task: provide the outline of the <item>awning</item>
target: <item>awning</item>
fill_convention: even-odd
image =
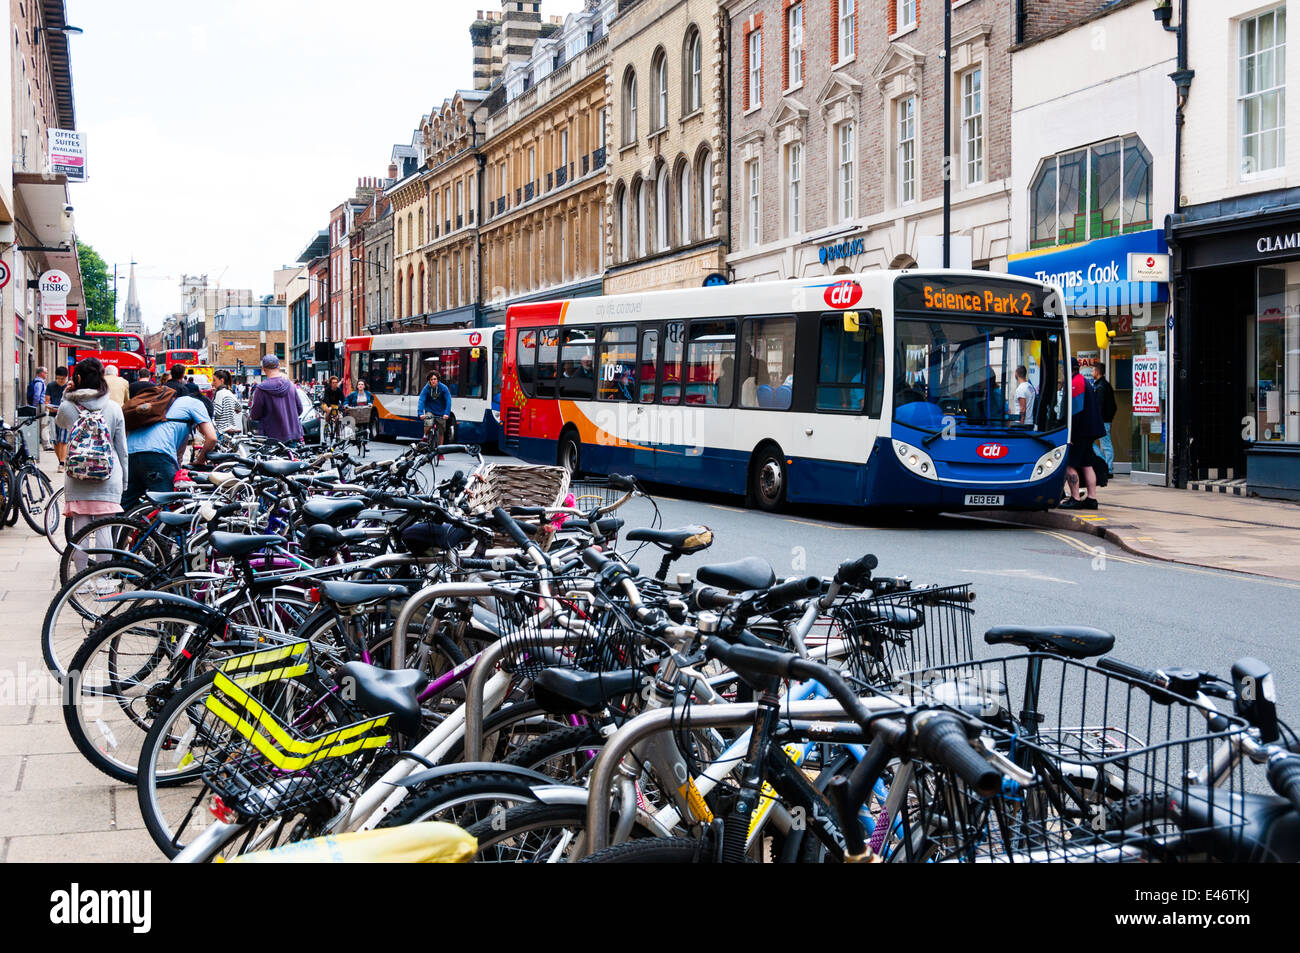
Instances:
[[[1168,249],[1163,230],[1152,229],[1063,247],[1054,247],[1008,256],[1008,272],[1059,286],[1063,290],[1067,307],[1073,310],[1126,308],[1168,301],[1169,262]],[[1158,278],[1145,278],[1146,275],[1162,275]]]
[[[93,340],[88,337],[56,331],[43,326],[38,329],[39,336],[45,340],[49,340],[61,345],[74,348],[96,349]]]

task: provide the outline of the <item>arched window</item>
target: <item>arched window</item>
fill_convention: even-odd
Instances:
[[[415,301],[414,294],[415,290],[414,283],[414,267],[408,266],[407,273],[407,312],[408,316],[414,315],[418,313],[415,309]]]
[[[400,255],[402,251],[401,230],[400,223],[395,230],[395,253]]]
[[[629,67],[624,76],[622,92],[622,144],[626,145],[635,142],[637,135],[637,83],[635,71]]]
[[[402,317],[402,277],[399,272],[395,277],[396,293],[396,313],[395,317]]]
[[[420,312],[423,313],[429,310],[428,305],[425,265],[422,262],[419,269],[420,307]]]
[[[702,240],[713,236],[713,166],[711,154],[708,149],[702,149],[697,157],[695,166],[696,198],[695,204],[696,214],[694,228],[697,240]]]
[[[660,168],[656,184],[656,194],[655,198],[656,210],[656,251],[666,251],[670,245],[670,226],[671,214],[670,179],[668,166],[664,164]]]
[[[668,102],[667,59],[661,47],[655,54],[652,64],[652,95],[653,95],[651,120],[652,130],[666,128],[668,120],[667,112]]]
[[[683,70],[683,114],[689,114],[701,108],[702,100],[702,46],[698,29],[692,25],[688,31],[684,49]]]
[[[412,213],[408,213],[407,222],[407,235],[406,235],[408,251],[413,250],[415,246],[413,234],[413,225],[414,217]]]
[[[693,235],[691,169],[687,160],[683,157],[678,160],[675,177],[677,188],[677,200],[678,206],[676,211],[677,241],[678,245],[687,245],[696,237]]]
[[[647,202],[647,195],[648,187],[646,182],[639,178],[633,180],[631,205],[633,220],[629,230],[629,241],[632,246],[631,257],[639,258],[645,255],[647,247],[646,234]]]
[[[1151,228],[1151,156],[1137,135],[1122,138],[1104,141],[1044,159],[1030,183],[1030,248],[1036,248],[1093,240]]]
[[[628,260],[628,234],[629,222],[628,195],[624,185],[621,181],[616,187],[615,192],[614,208],[615,218],[614,225],[615,231],[614,240],[616,261],[624,261]]]
[[[418,214],[418,233],[417,231],[418,240],[422,243],[427,240],[426,238],[425,223],[425,215],[424,208],[420,207]]]

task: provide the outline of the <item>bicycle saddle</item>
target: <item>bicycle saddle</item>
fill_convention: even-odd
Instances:
[[[335,498],[323,497],[316,497],[308,500],[303,505],[303,512],[311,523],[324,523],[335,526],[355,518],[367,505],[365,500],[352,497]]]
[[[196,514],[192,512],[160,512],[156,516],[163,525],[173,528],[185,527],[190,525],[193,521]]]
[[[544,710],[553,714],[575,714],[582,711],[598,711],[606,706],[610,700],[635,691],[639,684],[638,671],[630,669],[604,673],[558,668],[547,668],[538,673],[534,682],[534,697]]]
[[[697,580],[707,585],[719,587],[734,592],[757,590],[771,587],[775,582],[774,570],[766,560],[756,557],[747,557],[738,561],[701,566],[696,571]],[[628,539],[633,539],[630,533]]]
[[[185,500],[191,497],[190,493],[183,491],[148,491],[145,495],[148,500],[157,505],[164,506],[181,500]]]
[[[421,711],[418,696],[428,684],[428,677],[420,671],[411,669],[391,670],[355,661],[347,663],[340,668],[337,679],[345,698],[349,698],[364,712],[371,715],[390,715],[392,725],[404,735],[418,735],[421,729]]]
[[[683,527],[659,530],[646,528],[639,528],[629,531],[626,537],[629,542],[649,542],[678,555],[698,552],[708,548],[713,542],[712,532],[707,527],[700,525],[691,525]]]
[[[254,465],[254,471],[274,477],[287,477],[305,468],[309,465],[306,461],[288,460],[275,460],[259,460]]]
[[[984,638],[987,644],[1016,644],[1034,651],[1040,651],[1076,659],[1080,659],[1104,655],[1114,647],[1114,636],[1100,629],[1078,626],[1036,627],[1005,625],[993,627],[986,632]]]
[[[265,548],[283,545],[286,541],[284,537],[276,535],[248,535],[214,530],[210,537],[211,548],[220,555],[243,559]]]
[[[410,590],[405,586],[389,583],[358,583],[334,580],[321,582],[319,586],[324,598],[338,606],[354,606],[396,598],[402,598],[410,595]]]

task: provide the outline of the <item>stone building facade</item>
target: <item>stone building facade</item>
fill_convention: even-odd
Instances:
[[[729,263],[735,280],[773,280],[869,269],[913,266],[924,258],[921,239],[942,233],[944,64],[942,3],[930,0],[728,0],[732,129]],[[952,7],[952,234],[969,241],[971,263],[977,268],[1005,270],[1009,249],[1011,50],[1016,25],[1012,0],[957,0]],[[961,239],[954,243],[953,266],[964,264]]]
[[[716,0],[618,0],[617,13],[610,26],[610,51],[605,95],[610,105],[606,133],[610,149],[607,179],[610,198],[605,230],[607,267],[604,285],[605,293],[699,286],[706,275],[724,269],[726,223],[723,199],[727,186],[725,14]]]

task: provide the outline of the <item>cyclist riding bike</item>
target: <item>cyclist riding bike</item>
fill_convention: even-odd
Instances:
[[[323,413],[325,430],[331,441],[337,438],[340,422],[340,408],[344,402],[344,395],[338,376],[331,376],[328,384],[322,393],[321,404]]]

